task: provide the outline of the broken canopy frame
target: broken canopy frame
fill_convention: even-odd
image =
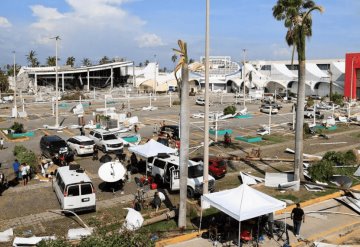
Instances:
[[[245,184],[243,184],[238,187],[228,190],[203,195],[201,198],[202,207],[205,203],[225,213],[239,222],[239,230],[238,243],[240,246],[241,221],[249,219],[274,212],[286,208],[286,203],[261,192],[254,189]],[[199,232],[201,230],[202,214],[202,209],[201,211]],[[285,226],[286,224],[286,216],[285,218]]]
[[[244,172],[240,172],[240,176],[243,184],[252,185],[253,185],[264,182],[265,180],[265,179],[258,177],[254,176]]]

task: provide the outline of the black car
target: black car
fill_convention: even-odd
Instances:
[[[50,136],[46,135],[41,138],[40,143],[40,148],[43,156],[47,157],[48,158],[53,158],[57,156],[64,156],[66,161],[68,162],[73,161],[73,154],[69,149],[66,142],[60,137],[56,135],[52,135]]]
[[[161,127],[160,132],[166,133],[171,135],[171,137],[176,139],[180,139],[180,135],[179,126],[177,125],[165,125]]]

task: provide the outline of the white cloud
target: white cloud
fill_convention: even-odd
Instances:
[[[9,22],[7,18],[3,17],[0,16],[0,27],[1,27],[5,28],[10,27],[12,26],[10,22]]]
[[[160,37],[155,34],[145,33],[147,34],[144,34],[139,37],[138,37],[134,39],[138,42],[138,46],[141,48],[148,47],[152,47],[163,46],[164,44]]]
[[[292,47],[284,47],[277,44],[273,44],[271,49],[273,54],[271,55],[273,55],[275,59],[289,59],[291,57],[292,51]]]

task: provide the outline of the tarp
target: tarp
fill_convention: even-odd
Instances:
[[[67,239],[70,240],[81,240],[81,238],[87,237],[91,235],[93,232],[94,228],[77,228],[75,229],[70,229],[68,230]]]
[[[127,215],[124,223],[123,226],[126,229],[132,231],[139,229],[142,225],[144,221],[144,220],[141,214],[137,211],[131,208],[124,208],[128,210],[128,214]]]
[[[265,181],[265,179],[259,177],[253,176],[249,174],[244,172],[240,172],[240,176],[243,183],[244,184],[250,185],[254,185],[258,183],[261,183]]]
[[[129,151],[141,156],[146,157],[144,158],[154,157],[161,153],[171,154],[176,153],[177,150],[172,148],[170,148],[152,139],[150,141],[143,145],[133,146],[135,147],[129,147]]]
[[[3,242],[7,242],[11,241],[11,238],[12,240],[14,234],[13,233],[13,228],[9,228],[11,229],[8,229],[2,232],[0,232],[0,243]]]
[[[13,240],[13,245],[14,247],[21,246],[33,246],[39,243],[40,241],[45,240],[54,240],[57,238],[54,236],[50,236],[38,237],[35,236],[27,238],[19,237],[15,237],[14,242]]]
[[[286,207],[286,203],[261,192],[254,189],[245,184],[243,184],[237,188],[231,189],[209,194],[206,194],[201,197],[203,202],[207,203],[230,216],[238,221],[242,221],[277,211],[282,209]]]

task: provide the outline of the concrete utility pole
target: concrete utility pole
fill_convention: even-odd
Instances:
[[[59,127],[59,119],[58,102],[58,96],[59,98],[58,91],[58,40],[60,40],[60,37],[58,36],[55,37],[50,39],[55,39],[55,74],[56,72],[55,87],[56,92],[55,99],[55,126],[56,128]]]
[[[17,104],[16,93],[17,89],[16,74],[16,53],[17,52],[13,51],[13,63],[14,61],[13,69],[14,85],[14,100],[13,113],[12,111],[14,118],[17,118]]]
[[[203,180],[204,178],[203,185],[203,194],[207,194],[208,192],[208,175],[209,153],[209,67],[210,69],[209,62],[210,39],[210,27],[209,29],[210,23],[210,0],[206,0],[206,19],[205,42],[205,96],[204,129],[204,158],[203,156],[204,163]]]
[[[245,101],[246,102],[245,98],[246,92],[245,82],[246,80],[246,70],[245,66],[246,60],[246,49],[243,49],[243,101],[244,109],[246,105]]]

